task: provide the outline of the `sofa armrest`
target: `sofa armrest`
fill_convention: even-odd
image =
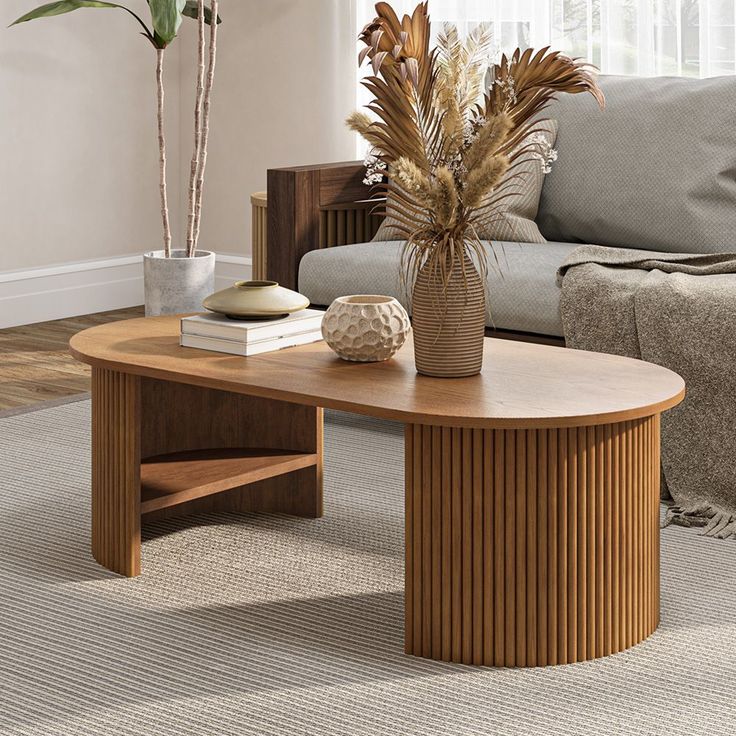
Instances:
[[[260,252],[265,254],[265,264],[254,241],[254,273],[262,274],[288,288],[297,289],[298,263],[305,253],[315,249],[371,240],[383,217],[372,212],[378,202],[370,199],[370,188],[363,183],[364,169],[362,162],[347,162],[306,166],[271,169],[267,172],[267,219],[265,246]]]

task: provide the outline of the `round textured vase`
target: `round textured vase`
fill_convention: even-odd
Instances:
[[[144,284],[145,316],[153,316],[201,311],[203,299],[214,290],[215,266],[215,253],[198,250],[193,257],[188,257],[185,250],[173,250],[170,257],[165,257],[163,250],[144,253]]]
[[[418,373],[429,376],[448,378],[468,377],[478,374],[482,367],[485,326],[485,294],[483,281],[471,261],[466,256],[464,268],[457,266],[453,269],[447,284],[443,284],[439,274],[431,272],[426,266],[419,271],[413,290],[412,305],[412,321],[416,368]]]
[[[304,309],[309,306],[309,300],[303,295],[280,286],[277,282],[262,280],[258,281],[238,281],[233,286],[209,295],[202,304],[208,310],[222,314],[232,319],[259,319],[278,318]]]
[[[322,322],[322,335],[329,346],[338,356],[348,361],[365,362],[375,362],[384,361],[393,356],[404,343],[411,328],[407,312],[395,298],[377,295],[355,295],[339,297],[335,300],[326,312]]]

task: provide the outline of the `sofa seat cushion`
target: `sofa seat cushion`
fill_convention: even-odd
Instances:
[[[490,243],[485,243],[489,253],[489,265],[498,262],[499,266],[489,268],[488,281],[491,315],[487,323],[489,327],[554,336],[563,336],[559,312],[560,291],[556,283],[556,270],[577,244],[553,242],[539,243]],[[388,241],[342,246],[307,252],[300,262],[298,288],[313,304],[326,306],[339,296],[354,294],[380,294],[394,296],[407,307],[406,293],[401,280],[401,241]]]

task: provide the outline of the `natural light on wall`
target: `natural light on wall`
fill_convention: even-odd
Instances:
[[[669,75],[703,77],[736,73],[736,0],[429,0],[430,15],[436,30],[445,22],[454,22],[463,33],[482,22],[490,23],[494,33],[497,49],[511,51],[518,46],[540,48],[549,45],[570,55],[587,59],[600,68],[602,73],[649,76]],[[374,16],[374,3],[369,0],[353,0],[356,4],[356,35]],[[393,0],[392,5],[399,15],[411,11],[419,0]],[[370,98],[359,88],[357,101],[360,107]],[[359,79],[367,72],[365,68],[358,73]],[[365,146],[361,144],[358,150],[361,157]]]

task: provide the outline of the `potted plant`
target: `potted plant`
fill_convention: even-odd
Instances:
[[[163,237],[163,249],[144,254],[144,274],[146,316],[201,310],[202,299],[214,291],[215,254],[211,252],[198,250],[204,177],[207,157],[211,95],[216,61],[217,27],[221,21],[218,12],[219,0],[211,0],[208,7],[203,0],[148,0],[150,26],[135,12],[121,4],[91,0],[62,0],[43,5],[18,18],[12,26],[32,20],[65,14],[83,8],[106,8],[122,10],[131,16],[156,52],[157,126],[159,153],[159,184]],[[184,16],[195,19],[198,25],[198,68],[195,107],[194,150],[190,169],[186,247],[173,250],[167,191],[167,163],[164,119],[165,101],[163,76],[165,51],[175,38]],[[205,70],[205,25],[210,26],[208,60]]]
[[[485,287],[489,258],[476,230],[497,213],[504,194],[494,191],[513,174],[514,163],[528,148],[539,114],[558,92],[590,92],[603,106],[603,97],[590,71],[583,64],[545,48],[537,52],[516,50],[510,57],[503,55],[499,63],[488,65],[490,34],[482,25],[463,42],[452,25],[439,36],[437,48],[430,48],[430,22],[426,1],[400,20],[388,2],[376,4],[376,18],[362,31],[359,64],[369,59],[373,73],[362,81],[374,98],[367,108],[372,115],[357,111],[348,118],[348,125],[371,145],[366,182],[376,185],[376,193],[393,228],[405,239],[403,275],[412,293],[412,321],[417,372],[430,376],[459,377],[474,375],[481,371],[486,308]]]

